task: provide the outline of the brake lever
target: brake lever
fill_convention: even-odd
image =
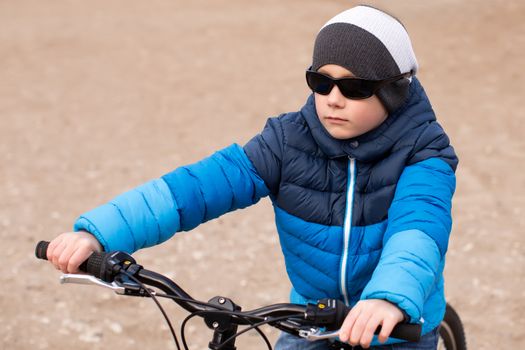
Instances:
[[[322,329],[316,328],[311,328],[308,330],[300,330],[299,332],[299,336],[304,338],[310,341],[313,341],[327,339],[337,338],[339,335],[340,330],[339,329],[334,331],[324,332],[320,330]]]
[[[71,283],[78,284],[93,285],[102,287],[110,289],[116,293],[122,295],[126,294],[126,288],[120,285],[115,282],[108,283],[96,278],[96,277],[90,275],[78,274],[63,274],[60,278],[60,284]]]

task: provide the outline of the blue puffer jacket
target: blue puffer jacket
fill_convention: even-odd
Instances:
[[[446,135],[435,119],[435,115],[420,83],[413,78],[408,102],[380,126],[368,133],[351,140],[336,140],[329,135],[319,122],[312,95],[300,111],[269,119],[263,131],[242,148],[234,144],[197,163],[180,168],[118,197],[109,203],[82,215],[75,224],[75,230],[85,230],[94,234],[107,251],[120,250],[130,252],[162,242],[178,231],[189,230],[204,222],[236,209],[247,207],[269,194],[274,206],[276,221],[287,270],[293,286],[291,297],[292,302],[303,303],[326,297],[341,299],[351,306],[361,299],[386,299],[398,305],[415,323],[424,320],[423,334],[440,324],[445,308],[442,274],[451,226],[451,201],[454,190],[457,159]]]

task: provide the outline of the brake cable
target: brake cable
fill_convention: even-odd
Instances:
[[[224,346],[229,342],[234,339],[243,334],[253,329],[258,329],[259,326],[283,320],[286,320],[290,318],[296,317],[300,317],[303,315],[299,314],[295,315],[297,316],[291,315],[289,315],[272,318],[268,318],[263,321],[254,324],[246,328],[239,332],[238,332],[224,341],[223,344],[218,347],[217,350],[221,349]],[[271,350],[271,346],[268,348]]]
[[[168,316],[156,297],[163,297],[178,300],[209,307],[216,309],[217,310],[207,310],[197,311],[192,313],[186,317],[181,326],[181,339],[184,349],[185,350],[189,350],[186,341],[185,333],[184,331],[186,323],[193,317],[213,313],[222,313],[239,317],[252,325],[242,331],[227,339],[218,349],[222,348],[225,344],[234,339],[238,336],[252,329],[255,329],[263,339],[270,350],[273,350],[267,336],[257,327],[276,320],[274,318],[269,321],[262,317],[258,316],[245,315],[244,313],[227,310],[222,310],[220,306],[205,302],[175,296],[167,294],[162,294],[152,293],[148,287],[134,276],[122,268],[119,272],[125,275],[135,282],[152,298],[163,315],[167,323],[178,350],[181,350],[178,339]],[[254,318],[265,320],[254,324],[252,320]],[[284,319],[288,317],[281,317]]]
[[[215,313],[224,313],[244,318],[248,322],[252,325],[248,328],[242,331],[237,333],[233,336],[224,341],[216,350],[220,349],[224,346],[230,341],[234,339],[235,337],[244,333],[248,330],[255,329],[263,339],[269,350],[273,350],[272,349],[271,345],[266,335],[258,328],[257,323],[254,324],[249,318],[253,316],[247,316],[237,312],[224,310],[217,311],[209,310],[202,311],[197,311],[192,313],[185,318],[181,325],[181,339],[185,350],[189,349],[186,342],[185,329],[187,322],[196,316],[201,316],[206,314]],[[263,319],[262,317],[259,318]]]
[[[122,268],[119,272],[122,273],[127,276],[135,282],[142,288],[144,289],[147,294],[151,297],[161,312],[165,319],[167,323],[174,340],[175,343],[178,350],[181,350],[177,337],[170,320],[162,306],[155,296],[145,284],[144,284],[131,274],[126,271],[126,270]]]

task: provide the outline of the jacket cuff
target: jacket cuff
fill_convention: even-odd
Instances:
[[[131,233],[127,227],[122,227],[123,223],[121,219],[116,220],[120,215],[116,209],[110,204],[105,204],[81,215],[75,223],[73,229],[75,232],[80,231],[86,231],[94,235],[96,239],[100,242],[105,252],[118,251],[123,251],[130,254],[136,251],[134,242]]]

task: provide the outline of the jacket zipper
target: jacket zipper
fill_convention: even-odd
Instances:
[[[348,169],[348,187],[346,193],[346,206],[344,226],[344,233],[343,256],[341,260],[341,294],[343,295],[344,301],[347,306],[350,306],[350,302],[348,299],[348,291],[346,288],[346,268],[348,260],[348,251],[350,248],[350,231],[352,227],[352,211],[354,202],[355,170],[356,166],[355,159],[349,156]]]
[[[346,206],[344,222],[344,240],[341,264],[341,272],[340,276],[341,292],[343,296],[345,304],[349,307],[349,301],[347,288],[346,283],[347,268],[348,254],[350,243],[352,217],[353,203],[355,180],[356,166],[354,158],[349,157],[348,174],[348,183],[346,201]]]

